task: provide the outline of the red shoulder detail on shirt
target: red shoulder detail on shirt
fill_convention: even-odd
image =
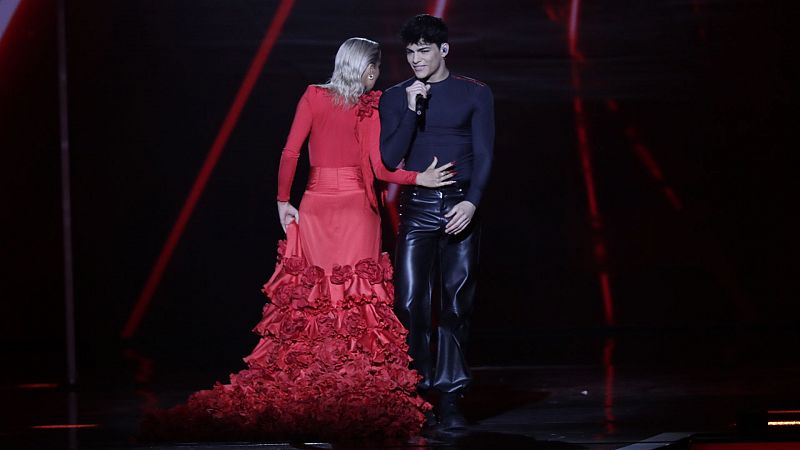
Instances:
[[[454,78],[462,81],[466,81],[482,87],[488,86],[484,83],[478,80],[464,76],[460,75],[451,74]]]

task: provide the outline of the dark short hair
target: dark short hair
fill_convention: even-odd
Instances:
[[[448,30],[444,21],[440,18],[425,14],[420,14],[408,20],[401,29],[400,36],[404,44],[407,45],[418,43],[422,41],[439,46],[443,43],[448,42]]]

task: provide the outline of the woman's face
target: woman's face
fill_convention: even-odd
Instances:
[[[376,64],[370,64],[367,68],[362,75],[362,82],[367,92],[373,89],[376,82],[380,74],[380,61]]]

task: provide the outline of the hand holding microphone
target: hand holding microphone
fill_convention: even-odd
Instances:
[[[422,114],[425,108],[430,87],[430,85],[426,84],[419,80],[418,80],[406,88],[409,109],[415,112],[418,116]]]

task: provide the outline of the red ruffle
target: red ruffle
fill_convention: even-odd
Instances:
[[[311,436],[336,439],[362,437],[405,437],[419,433],[423,420],[423,412],[431,408],[415,393],[419,375],[410,369],[405,337],[407,333],[392,312],[393,293],[391,264],[385,253],[377,261],[371,258],[335,267],[332,274],[326,274],[321,268],[307,264],[302,255],[286,255],[286,243],[281,240],[276,270],[262,290],[272,301],[264,307],[262,319],[253,330],[262,337],[251,354],[244,358],[249,368],[230,376],[230,384],[217,384],[211,389],[192,394],[187,403],[166,411],[154,412],[147,417],[144,429],[147,438],[248,439],[271,437]]]
[[[362,95],[359,99],[357,115],[361,120],[366,117],[370,117],[377,111],[379,106],[379,102],[382,92],[377,90],[372,90]]]

